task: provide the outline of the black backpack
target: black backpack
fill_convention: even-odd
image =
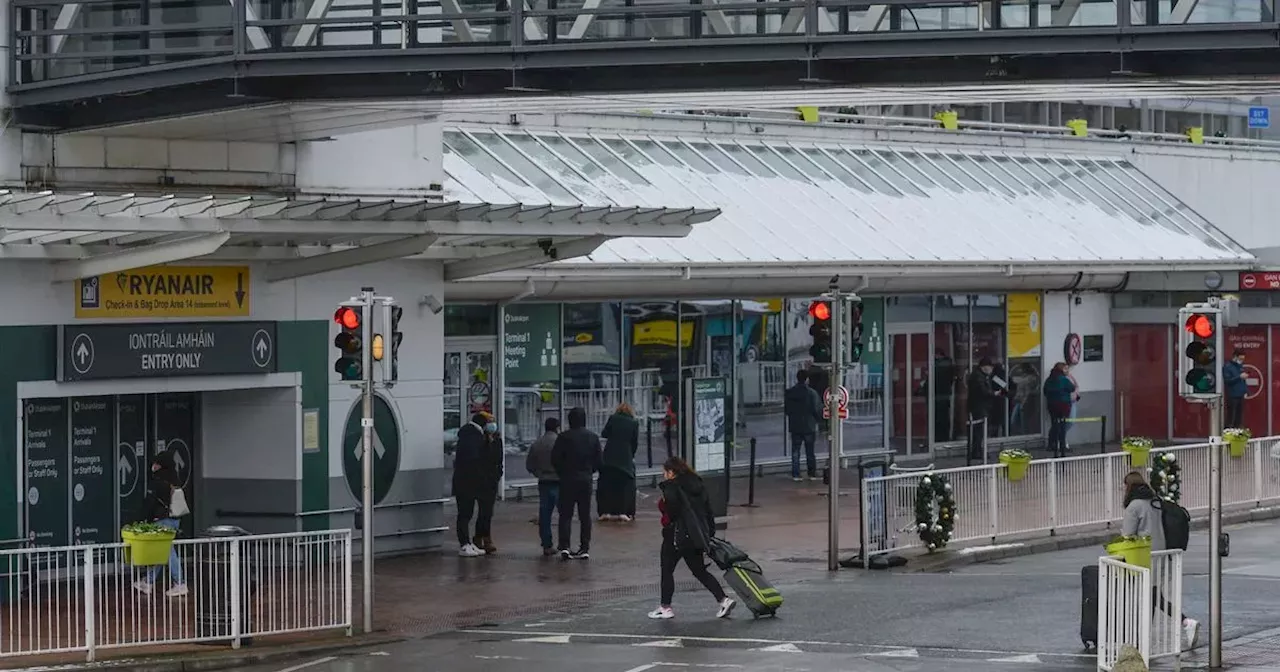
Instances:
[[[1171,500],[1158,498],[1151,500],[1152,507],[1161,512],[1161,521],[1167,549],[1172,550],[1176,549],[1187,550],[1189,545],[1191,516],[1187,510]]]

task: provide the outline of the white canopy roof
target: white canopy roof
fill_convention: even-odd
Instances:
[[[1007,266],[1011,272],[1160,270],[1204,266],[1224,269],[1250,266],[1255,261],[1249,253],[1128,162],[1115,158],[1059,154],[1034,156],[994,146],[986,151],[948,147],[842,145],[718,135],[555,131],[463,126],[445,132],[446,191],[454,199],[595,205],[679,203],[722,210],[722,215],[681,239],[617,239],[604,244],[587,258],[544,265],[539,277],[638,273],[645,267],[718,268],[730,276],[733,269],[811,266],[874,274],[878,268],[898,274],[911,268],[962,272],[969,267]]]

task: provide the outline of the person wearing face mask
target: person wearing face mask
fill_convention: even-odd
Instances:
[[[987,423],[998,398],[991,379],[994,371],[993,361],[988,357],[983,357],[975,370],[970,373],[967,381],[968,401],[968,412],[970,421],[969,434],[968,459],[970,462],[983,460],[984,445],[988,430]]]
[[[481,538],[482,528],[488,524],[486,513],[491,521],[493,497],[496,493],[497,486],[493,479],[492,451],[490,436],[485,430],[493,418],[485,412],[476,412],[468,423],[458,429],[452,484],[453,495],[456,502],[457,515],[455,528],[460,546],[459,554],[463,557],[478,557],[486,554]],[[477,513],[477,508],[481,509],[476,521],[476,536],[471,536],[471,520]],[[498,474],[501,474],[501,453],[499,452]]]
[[[481,471],[482,476],[481,487],[477,495],[477,517],[475,534],[473,544],[490,555],[496,553],[497,549],[492,538],[491,524],[504,470],[504,462],[505,454],[503,440],[495,419],[490,413],[482,413],[485,417],[484,434],[485,442],[482,454]]]

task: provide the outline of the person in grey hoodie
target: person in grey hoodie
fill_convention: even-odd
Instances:
[[[548,417],[544,423],[545,433],[532,444],[526,458],[526,470],[538,480],[539,504],[538,524],[544,557],[554,555],[556,551],[552,537],[552,517],[558,506],[559,496],[559,478],[551,459],[552,451],[560,432],[560,423],[557,417]]]
[[[810,480],[815,479],[817,474],[815,447],[818,424],[822,417],[822,403],[817,392],[809,384],[809,371],[801,369],[796,375],[797,383],[786,391],[784,398],[784,409],[791,441],[792,475],[794,481],[800,481],[800,452],[803,446],[806,459],[807,473]]]
[[[1126,475],[1123,482],[1124,492],[1124,513],[1122,523],[1121,535],[1125,537],[1150,537],[1152,552],[1167,550],[1167,545],[1164,530],[1162,513],[1156,502],[1159,497],[1147,482],[1142,473],[1134,471]],[[1183,650],[1190,650],[1197,644],[1200,623],[1181,614]],[[1157,608],[1162,609],[1172,617],[1171,606],[1165,597],[1161,594],[1158,586],[1153,586],[1153,601]]]

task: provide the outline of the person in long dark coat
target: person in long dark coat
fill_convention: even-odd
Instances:
[[[606,423],[600,436],[606,441],[603,453],[597,493],[597,507],[601,521],[614,520],[628,522],[634,520],[635,512],[636,473],[635,458],[639,443],[639,424],[630,405],[622,402]]]

